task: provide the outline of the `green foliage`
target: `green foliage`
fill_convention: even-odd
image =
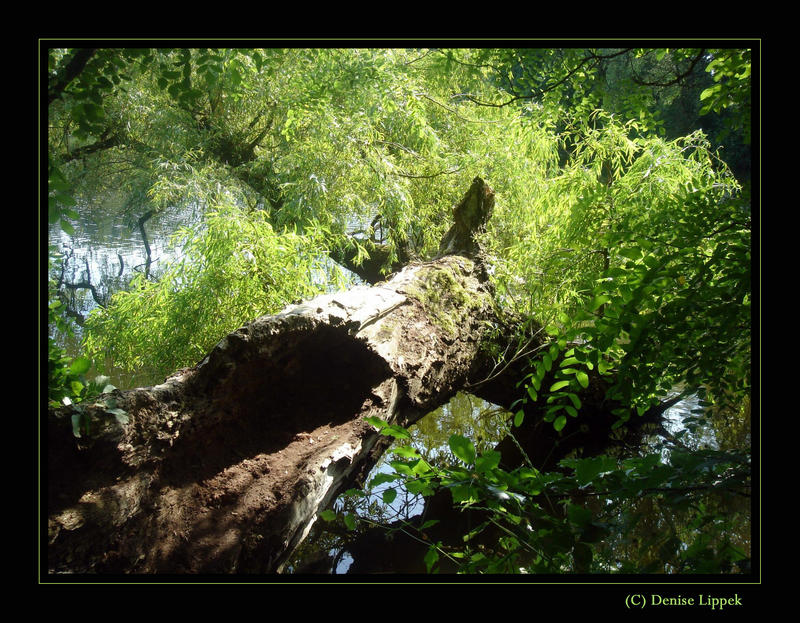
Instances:
[[[49,409],[67,406],[72,408],[72,426],[75,437],[87,435],[91,432],[92,420],[85,406],[99,397],[116,389],[109,381],[109,376],[98,375],[91,379],[87,379],[87,374],[93,366],[91,359],[85,356],[69,357],[63,348],[58,345],[54,336],[58,334],[72,335],[72,325],[64,315],[65,306],[55,295],[55,283],[49,282],[49,288],[51,299],[48,305],[48,377],[47,396]],[[111,399],[106,399],[102,404],[104,413],[114,416],[120,423],[127,423],[127,414],[124,410],[118,409]]]
[[[725,49],[712,51],[712,58],[705,70],[712,76],[714,84],[701,92],[700,99],[703,103],[700,114],[705,115],[712,112],[719,113],[727,109],[733,109],[736,113],[729,125],[729,130],[742,132],[745,144],[749,144],[751,135],[751,95],[750,90],[751,68],[751,49]]]
[[[676,385],[699,394],[719,428],[732,412],[743,425],[725,441],[731,452],[749,444],[751,236],[748,199],[711,144],[726,127],[731,140],[749,142],[750,51],[746,49],[397,49],[53,49],[48,51],[48,220],[72,234],[77,206],[100,206],[117,194],[130,219],[191,204],[204,216],[173,239],[179,258],[154,282],[139,275],[86,322],[87,357],[68,358],[52,340],[49,346],[49,399],[55,403],[84,401],[103,390],[85,379],[92,358],[101,370],[146,371],[154,382],[202,357],[224,334],[261,315],[344,282],[325,257],[329,249],[355,248],[363,261],[373,240],[388,244],[387,270],[401,252],[423,257],[433,254],[450,220],[450,210],[477,174],[497,191],[495,211],[482,240],[492,265],[498,315],[521,326],[517,356],[531,358],[512,423],[522,425],[529,403],[542,407],[543,419],[565,434],[581,414],[581,395],[596,374],[615,380],[608,396],[623,404],[619,423],[646,409]],[[508,473],[472,425],[452,420],[437,433],[454,466],[419,455],[405,429],[377,420],[369,422],[404,445],[394,449],[393,473],[376,477],[384,503],[398,504],[399,484],[422,496],[447,487],[456,504],[489,513],[457,551],[433,543],[424,564],[434,573],[445,558],[460,562],[463,571],[725,571],[747,559],[739,543],[725,542],[726,510],[719,496],[744,480],[730,453],[628,459],[588,458],[562,463],[563,472],[542,474],[529,466]],[[634,545],[625,534],[644,531],[647,516],[669,516]],[[65,327],[57,292],[50,292],[51,325]],[[478,549],[481,532],[497,529],[497,547]],[[351,508],[340,516],[349,531],[361,526]],[[677,525],[665,509],[685,510]],[[90,425],[78,412],[76,435]],[[697,130],[701,116],[710,134]],[[684,509],[681,494],[694,502]]]
[[[723,164],[718,161],[701,133],[668,142],[658,138],[627,138],[626,133],[636,125],[621,126],[608,118],[602,126],[578,128],[577,149],[555,186],[557,199],[544,196],[547,238],[526,236],[507,249],[507,274],[531,276],[516,283],[501,273],[498,281],[510,300],[524,302],[520,311],[548,322],[550,337],[532,360],[521,403],[546,399],[545,419],[561,430],[581,407],[576,394],[587,387],[591,371],[619,379],[609,395],[640,414],[679,383],[690,393],[704,387],[737,402],[749,392],[751,262],[749,205],[734,196],[739,188]],[[542,387],[543,378],[552,371],[554,380],[549,387]],[[557,285],[546,278],[550,274],[558,277]],[[626,420],[630,411],[619,413]]]
[[[73,227],[68,219],[77,219],[78,215],[71,208],[76,205],[76,200],[70,193],[70,186],[64,176],[59,169],[51,164],[49,168],[48,185],[48,222],[53,223],[58,222],[63,230],[70,234],[74,233]]]
[[[101,65],[86,66],[93,76],[69,85],[50,107],[52,218],[68,229],[69,205],[97,203],[98,197],[121,195],[134,221],[149,210],[164,211],[191,204],[210,211],[220,204],[236,204],[286,237],[287,249],[295,247],[292,231],[313,240],[319,250],[360,243],[358,236],[373,236],[377,227],[390,249],[386,266],[396,259],[400,245],[422,256],[435,250],[448,222],[451,207],[477,173],[493,180],[509,206],[523,205],[557,160],[558,140],[551,134],[548,123],[507,108],[474,110],[471,103],[449,97],[456,84],[470,84],[481,94],[493,88],[467,71],[443,74],[432,58],[418,59],[418,51],[352,49],[194,50],[148,50],[146,54],[104,51],[95,59],[116,57],[101,67],[118,67],[126,89],[91,89]],[[170,372],[169,366],[190,364],[228,330],[249,319],[246,314],[273,310],[293,298],[318,290],[300,285],[298,271],[278,269],[268,277],[259,263],[262,278],[277,281],[269,291],[285,293],[263,304],[263,287],[253,303],[240,300],[259,288],[220,284],[227,270],[183,261],[168,269],[162,287],[137,278],[114,304],[89,322],[89,347],[126,370],[147,364],[154,376]],[[75,133],[77,110],[69,104],[89,93],[102,93],[104,127]],[[236,313],[210,311],[216,286]],[[219,260],[232,268],[238,253],[229,247]],[[69,51],[52,61],[56,74],[71,55]],[[185,311],[166,314],[166,306]],[[253,278],[252,266],[243,270]]]
[[[561,460],[562,471],[544,473],[528,465],[510,471],[500,468],[500,454],[491,450],[479,455],[469,439],[454,434],[448,443],[459,464],[430,464],[417,455],[391,462],[394,472],[378,474],[369,485],[373,487],[390,482],[427,497],[442,489],[448,490],[454,505],[464,511],[478,512],[481,519],[458,546],[431,543],[425,561],[429,572],[435,572],[438,561],[445,558],[456,565],[460,573],[630,573],[653,572],[720,573],[744,569],[748,561],[748,553],[725,532],[733,508],[737,516],[747,511],[736,500],[749,495],[750,479],[749,460],[745,454],[707,450],[692,452],[673,450],[668,455],[652,454],[622,460],[606,456]],[[640,507],[646,504],[662,504],[673,509],[657,537],[635,548],[628,547],[631,538],[637,538],[645,532],[631,523],[646,521],[648,516]],[[415,528],[405,522],[402,529],[408,534],[423,534],[430,524]],[[397,495],[394,488],[383,491],[384,501]],[[656,562],[651,561],[653,551],[658,557]]]
[[[49,406],[57,406],[79,402],[96,394],[93,385],[87,381],[85,375],[92,366],[91,360],[86,356],[68,357],[64,349],[58,345],[55,337],[59,334],[73,336],[72,324],[64,314],[65,306],[57,296],[55,282],[49,281],[48,326],[48,400]],[[54,260],[50,256],[49,264]]]
[[[218,211],[208,213],[203,222],[178,232],[172,241],[173,248],[180,251],[180,258],[164,272],[157,281],[147,281],[142,274],[134,278],[129,291],[116,293],[106,308],[94,309],[87,322],[86,348],[94,357],[107,356],[107,361],[124,370],[135,370],[146,366],[155,381],[181,367],[194,364],[226,334],[258,316],[277,312],[296,297],[310,297],[324,290],[328,282],[328,267],[320,254],[325,249],[315,239],[290,232],[276,233],[261,212],[249,213],[239,208],[220,206]]]

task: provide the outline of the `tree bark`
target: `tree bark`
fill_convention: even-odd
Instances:
[[[50,573],[264,573],[279,572],[294,548],[303,540],[318,513],[345,487],[365,476],[389,443],[363,420],[371,415],[406,427],[450,398],[475,374],[487,321],[493,318],[492,297],[480,257],[473,257],[472,237],[461,235],[462,245],[449,240],[443,258],[409,265],[387,282],[320,297],[272,316],[262,317],[226,336],[197,366],[177,372],[159,386],[114,392],[83,411],[89,418],[89,433],[75,439],[72,422],[81,412],[72,406],[48,413],[48,521],[47,568]],[[478,178],[459,205],[490,206],[491,190]],[[486,222],[478,218],[475,231]]]

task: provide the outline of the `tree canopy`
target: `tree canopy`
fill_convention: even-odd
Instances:
[[[223,335],[259,315],[276,312],[292,301],[348,285],[366,275],[386,275],[408,260],[431,258],[450,223],[452,205],[476,175],[488,181],[497,193],[494,213],[480,241],[490,268],[498,314],[506,323],[489,349],[500,370],[509,360],[526,362],[511,409],[517,427],[537,404],[543,420],[564,436],[582,425],[579,393],[593,373],[609,379],[608,397],[619,402],[617,430],[674,391],[701,400],[702,418],[716,431],[716,447],[692,450],[673,438],[666,459],[659,452],[567,457],[558,472],[540,472],[535,464],[504,472],[491,450],[477,452],[474,439],[450,436],[451,464],[433,465],[408,447],[394,477],[424,496],[449,487],[456,505],[488,507],[507,536],[493,553],[430,548],[429,570],[445,555],[462,562],[464,571],[741,572],[749,562],[749,545],[726,537],[724,522],[750,514],[740,503],[749,490],[751,366],[751,52],[757,41],[703,48],[491,48],[311,47],[255,48],[42,47],[47,60],[48,220],[71,234],[78,212],[109,209],[143,225],[150,215],[196,205],[203,217],[179,230],[171,240],[177,259],[156,275],[134,275],[85,321],[81,356],[70,359],[51,339],[49,399],[79,401],[103,388],[86,380],[92,361],[97,373],[146,371],[152,382],[198,361]],[[63,258],[51,249],[50,332],[66,324],[56,276]],[[624,535],[649,521],[649,536],[636,546]],[[563,517],[540,500],[546,494],[563,501]]]

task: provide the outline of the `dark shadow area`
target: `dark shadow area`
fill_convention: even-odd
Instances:
[[[257,345],[248,344],[235,368],[213,391],[201,408],[206,412],[193,415],[193,425],[177,440],[163,469],[163,483],[177,486],[213,476],[228,466],[257,455],[274,453],[286,447],[300,433],[310,432],[324,425],[335,426],[351,420],[368,400],[378,400],[371,390],[392,374],[383,360],[341,328],[321,324],[316,330],[283,334],[279,348],[259,355]]]
[[[45,454],[47,458],[47,512],[52,514],[75,504],[88,487],[95,489],[113,484],[118,476],[125,476],[128,472],[116,448],[117,437],[113,435],[99,438],[91,445],[80,449],[73,434],[70,416],[59,418],[48,416]]]

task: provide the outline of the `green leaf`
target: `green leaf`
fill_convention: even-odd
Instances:
[[[234,87],[238,86],[242,81],[241,74],[233,67],[230,71],[229,75],[231,82]]]
[[[562,380],[564,381],[558,381],[552,384],[550,388],[550,392],[553,392],[558,390],[569,385],[570,381],[566,380]]]
[[[75,359],[70,366],[70,373],[77,375],[85,374],[90,368],[92,363],[90,359],[84,356],[80,356]]]
[[[472,442],[468,438],[455,434],[449,438],[448,443],[449,446],[454,455],[468,465],[474,463],[476,454],[475,448]]]
[[[551,407],[547,409],[544,418],[545,421],[549,422],[553,421],[556,412],[563,409],[565,405],[559,404]]]
[[[399,474],[412,477],[415,475],[410,465],[401,461],[389,461],[389,465]]]
[[[595,296],[590,305],[591,311],[595,311],[601,306],[606,303],[610,302],[612,300],[610,296],[606,295]]]
[[[458,484],[450,488],[452,498],[454,504],[467,503],[473,503],[479,500],[476,494],[476,492],[472,486],[468,484]]]
[[[384,491],[382,495],[382,499],[385,504],[391,504],[395,499],[397,495],[397,491],[393,488],[389,488]]]
[[[565,427],[567,420],[566,416],[562,414],[557,417],[554,422],[553,426],[556,431],[561,431]]]
[[[433,567],[438,560],[439,559],[439,555],[435,548],[431,547],[425,555],[424,559],[426,566],[427,573],[431,573]]]
[[[357,521],[356,517],[352,514],[349,513],[344,516],[344,522],[349,531],[354,531],[357,525]]]
[[[373,416],[363,418],[367,423],[379,430],[388,426],[387,422],[377,417]]]
[[[589,381],[588,375],[584,372],[580,371],[576,373],[576,378],[581,386],[588,389]]]
[[[433,520],[428,520],[422,524],[419,528],[419,532],[427,529],[439,523],[441,521],[437,519],[431,519]]]
[[[401,447],[392,448],[393,453],[406,458],[420,458],[420,454],[415,448],[408,446],[399,446]]]
[[[710,97],[716,93],[716,92],[721,90],[721,84],[717,84],[707,88],[701,92],[699,99],[702,101]]]
[[[427,481],[421,479],[419,480],[405,480],[404,485],[410,494],[428,496],[432,494],[433,490]]]
[[[393,437],[397,439],[410,439],[411,437],[410,433],[404,428],[396,425],[389,425],[379,431],[381,435],[389,436]]]
[[[397,474],[393,473],[389,473],[379,472],[374,478],[369,481],[369,486],[373,488],[385,483],[394,481],[399,479],[401,477]]]
[[[335,520],[337,515],[333,510],[327,509],[320,512],[319,516],[325,521],[329,522]]]
[[[579,410],[581,408],[582,404],[579,398],[576,394],[572,393],[567,393],[568,398],[571,400],[575,408],[575,409]]]
[[[631,260],[637,260],[642,257],[642,249],[636,247],[618,250],[618,254],[622,256]]]
[[[517,427],[521,426],[523,422],[524,416],[524,412],[523,410],[519,410],[515,415],[514,420],[514,426]]]
[[[425,461],[421,457],[413,464],[412,473],[415,475],[421,476],[429,473],[432,469],[430,465]]]
[[[492,470],[498,467],[501,457],[501,453],[491,450],[477,457],[476,462],[476,472],[484,472]]]
[[[617,466],[616,458],[605,456],[601,456],[578,460],[575,470],[575,474],[580,486],[586,486],[601,474],[615,470]]]

